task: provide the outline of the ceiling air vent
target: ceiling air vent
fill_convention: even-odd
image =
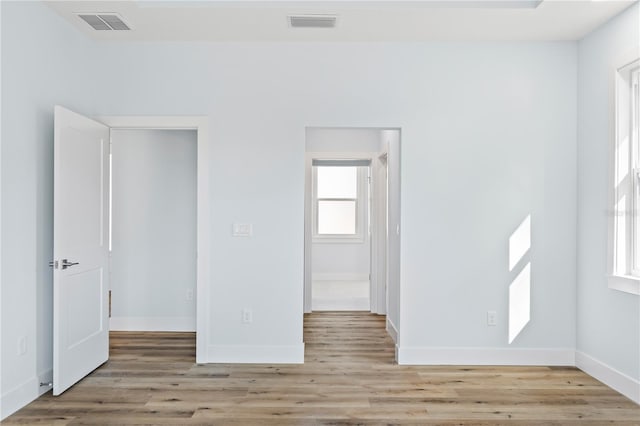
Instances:
[[[337,16],[335,15],[288,15],[290,26],[296,28],[332,28],[336,26]]]
[[[125,31],[131,29],[117,13],[77,13],[77,16],[83,20],[95,30],[103,31],[104,30],[110,31],[109,30]]]

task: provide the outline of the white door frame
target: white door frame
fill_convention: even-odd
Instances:
[[[204,116],[101,116],[96,119],[113,129],[128,129],[132,130],[141,129],[168,130],[197,130],[197,211],[196,236],[197,242],[196,263],[196,363],[207,363],[206,352],[209,331],[208,323],[209,311],[209,292],[210,272],[209,268],[210,250],[210,239],[209,220],[210,216],[209,187],[209,152],[208,117]]]
[[[371,243],[371,292],[370,296],[371,306],[371,312],[378,314],[387,314],[388,302],[387,292],[388,284],[388,231],[387,227],[388,213],[388,185],[387,152],[385,151],[372,159],[371,168],[372,181],[371,186]]]

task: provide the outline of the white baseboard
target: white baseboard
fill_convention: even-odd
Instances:
[[[110,331],[156,331],[179,332],[194,332],[196,329],[196,317],[112,317],[110,320]]]
[[[340,274],[328,273],[313,273],[312,276],[312,281],[369,281],[369,274],[358,274],[344,273]]]
[[[0,397],[0,420],[3,420],[51,389],[50,387],[41,387],[40,382],[49,383],[52,379],[52,370],[48,370],[38,375],[38,377],[34,377],[4,393]]]
[[[479,348],[415,347],[400,346],[397,351],[398,355],[397,360],[400,365],[514,365],[569,366],[575,366],[575,351],[571,349],[539,349],[517,348]]]
[[[398,340],[398,333],[397,329],[389,317],[387,316],[386,326],[386,330],[396,345],[396,349],[397,348]]]
[[[576,367],[615,390],[627,397],[636,403],[640,405],[640,382],[625,374],[590,356],[580,351],[576,351]]]
[[[300,364],[304,363],[304,343],[297,345],[281,345],[277,346],[259,345],[210,345],[207,349],[207,358],[206,362],[211,363],[274,364]]]

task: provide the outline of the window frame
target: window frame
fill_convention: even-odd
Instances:
[[[631,275],[640,279],[640,177],[640,162],[639,119],[638,114],[640,110],[640,98],[638,90],[640,75],[640,58],[633,62],[633,67],[630,72],[630,100],[629,110],[630,120],[630,144],[632,168],[632,195],[633,199],[632,222],[632,236],[631,259],[630,263],[631,267]]]
[[[640,48],[629,52],[617,62],[614,71],[614,81],[612,93],[613,127],[610,170],[610,196],[608,268],[608,288],[633,294],[640,295],[640,214],[640,148],[639,121],[638,114],[640,110]]]
[[[352,166],[357,168],[357,196],[355,199],[349,198],[336,199],[330,198],[318,198],[317,193],[317,168],[322,166],[312,166],[311,167],[312,195],[311,197],[312,217],[312,243],[363,243],[365,240],[365,232],[369,232],[365,227],[367,210],[366,205],[367,190],[370,166]],[[356,216],[355,220],[356,234],[320,234],[318,231],[318,218],[319,210],[318,206],[320,201],[355,201],[356,207],[355,212]],[[324,157],[322,159],[329,159]]]

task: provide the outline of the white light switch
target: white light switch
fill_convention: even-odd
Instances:
[[[252,224],[237,223],[233,223],[233,236],[240,237],[248,237],[252,236]]]

